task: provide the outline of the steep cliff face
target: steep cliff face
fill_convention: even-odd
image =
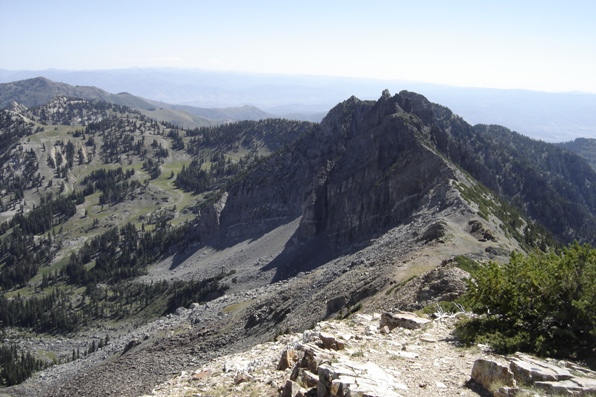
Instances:
[[[324,234],[336,245],[346,245],[359,240],[369,238],[382,231],[407,221],[412,214],[424,207],[439,206],[445,197],[445,192],[449,187],[449,180],[455,177],[450,166],[425,143],[425,132],[417,120],[404,110],[412,105],[408,99],[398,95],[391,97],[386,90],[380,100],[372,105],[352,99],[332,110],[323,122],[321,128],[330,135],[339,130],[342,141],[336,157],[327,167],[319,170],[317,177],[307,191],[303,207],[303,214],[299,237],[304,241],[320,233]],[[350,112],[356,106],[356,111]]]

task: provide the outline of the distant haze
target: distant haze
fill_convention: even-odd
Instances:
[[[518,90],[507,90],[453,87],[441,85],[401,81],[314,76],[294,76],[205,71],[194,69],[148,68],[93,71],[69,71],[55,70],[33,71],[12,71],[0,70],[0,82],[7,82],[40,76],[73,85],[96,86],[112,93],[126,92],[149,99],[175,104],[183,104],[204,107],[226,107],[252,105],[279,116],[316,120],[320,120],[330,108],[354,95],[362,99],[378,99],[383,89],[389,89],[393,94],[405,89],[425,95],[431,101],[448,107],[472,124],[499,124],[531,137],[551,142],[569,141],[579,137],[596,138],[596,94],[580,93],[552,93]]]

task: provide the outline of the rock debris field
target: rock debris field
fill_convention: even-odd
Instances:
[[[431,321],[409,314],[411,324],[396,324],[384,314],[355,314],[351,319],[319,322],[314,329],[298,333],[279,336],[276,341],[260,344],[247,351],[217,358],[191,372],[185,372],[154,388],[152,392],[144,396],[176,397],[187,396],[203,397],[232,396],[369,396],[491,396],[501,384],[488,373],[482,373],[483,379],[471,380],[472,369],[477,362],[489,362],[500,368],[508,365],[508,358],[491,354],[484,345],[470,348],[457,347],[451,337],[455,319],[447,317]],[[591,378],[593,389],[585,388],[583,396],[596,392],[594,373],[584,368],[567,364],[581,373],[585,379]],[[543,396],[548,391],[533,390],[528,396]],[[488,391],[480,385],[488,379],[487,388],[494,382],[494,390]],[[518,395],[524,395],[525,391],[518,389]],[[538,363],[527,358],[526,363]],[[512,388],[501,388],[506,393]]]

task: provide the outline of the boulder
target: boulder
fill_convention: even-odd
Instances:
[[[343,397],[351,395],[350,391],[350,386],[356,384],[356,379],[352,377],[341,376],[337,379],[334,379],[331,383],[331,387],[330,389],[332,397]]]
[[[316,386],[318,382],[319,381],[318,376],[307,370],[303,370],[301,374],[301,378],[302,384],[310,388],[311,387],[316,387]]]
[[[514,387],[517,385],[513,373],[508,366],[489,359],[480,358],[475,361],[472,370],[471,378],[475,382],[488,390],[496,383],[500,383],[507,386]]]
[[[329,333],[324,332],[320,332],[319,337],[322,343],[323,348],[330,350],[343,350],[345,347],[345,341]]]
[[[293,366],[295,361],[296,361],[296,353],[294,349],[292,349],[288,348],[283,351],[279,362],[277,366],[277,370],[284,370]]]
[[[432,322],[430,320],[420,317],[413,313],[407,312],[399,312],[395,313],[385,312],[381,314],[380,327],[382,329],[386,326],[391,330],[397,327],[405,328],[410,329],[418,329],[423,328],[427,326]]]
[[[337,347],[336,338],[332,335],[328,333],[322,332],[319,335],[321,341],[323,346],[323,348],[328,349],[337,350]]]
[[[335,370],[330,364],[321,364],[318,368],[318,374],[319,380],[317,384],[317,397],[327,397],[331,396],[331,388],[333,380],[338,378],[339,374]]]
[[[290,380],[300,384],[309,388],[312,388],[317,386],[319,380],[318,376],[306,369],[302,368],[297,364],[294,368],[290,377]]]
[[[318,373],[318,368],[320,364],[332,362],[332,357],[329,353],[324,350],[312,345],[306,345],[301,348],[305,352],[300,362],[300,368],[304,368],[307,369],[313,373]]]
[[[391,389],[397,389],[407,390],[407,386],[396,381],[394,377],[377,365],[371,362],[362,363],[343,358],[338,363],[328,364],[324,364],[319,367],[319,381],[317,385],[317,397],[324,397],[395,397],[400,396]]]
[[[520,353],[516,353],[514,358],[510,360],[508,367],[487,359],[477,359],[472,370],[472,379],[486,389],[503,382],[507,387],[501,387],[493,393],[495,397],[502,397],[517,396],[522,390],[517,387],[517,382],[530,385],[538,389],[545,390],[547,394],[552,395],[570,396],[577,395],[592,395],[596,393],[596,378],[591,378],[573,375],[564,367]]]

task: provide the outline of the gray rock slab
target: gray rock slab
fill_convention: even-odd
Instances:
[[[548,374],[552,373],[555,378],[554,380],[562,380],[571,379],[572,375],[569,370],[563,367],[550,363],[546,361],[537,359],[533,357],[520,353],[515,353],[516,358],[529,364],[537,368],[544,369],[544,373]],[[548,380],[546,379],[538,379],[541,380]]]
[[[423,328],[427,326],[431,323],[431,320],[420,317],[413,313],[407,312],[395,312],[397,313],[384,312],[381,316],[380,325],[380,329],[386,326],[391,330],[397,327],[405,328],[410,329],[418,329]]]
[[[570,372],[565,369],[537,360],[528,360],[512,359],[510,365],[511,370],[514,374],[515,378],[518,382],[529,383],[540,381],[556,381],[570,379],[572,376]]]

